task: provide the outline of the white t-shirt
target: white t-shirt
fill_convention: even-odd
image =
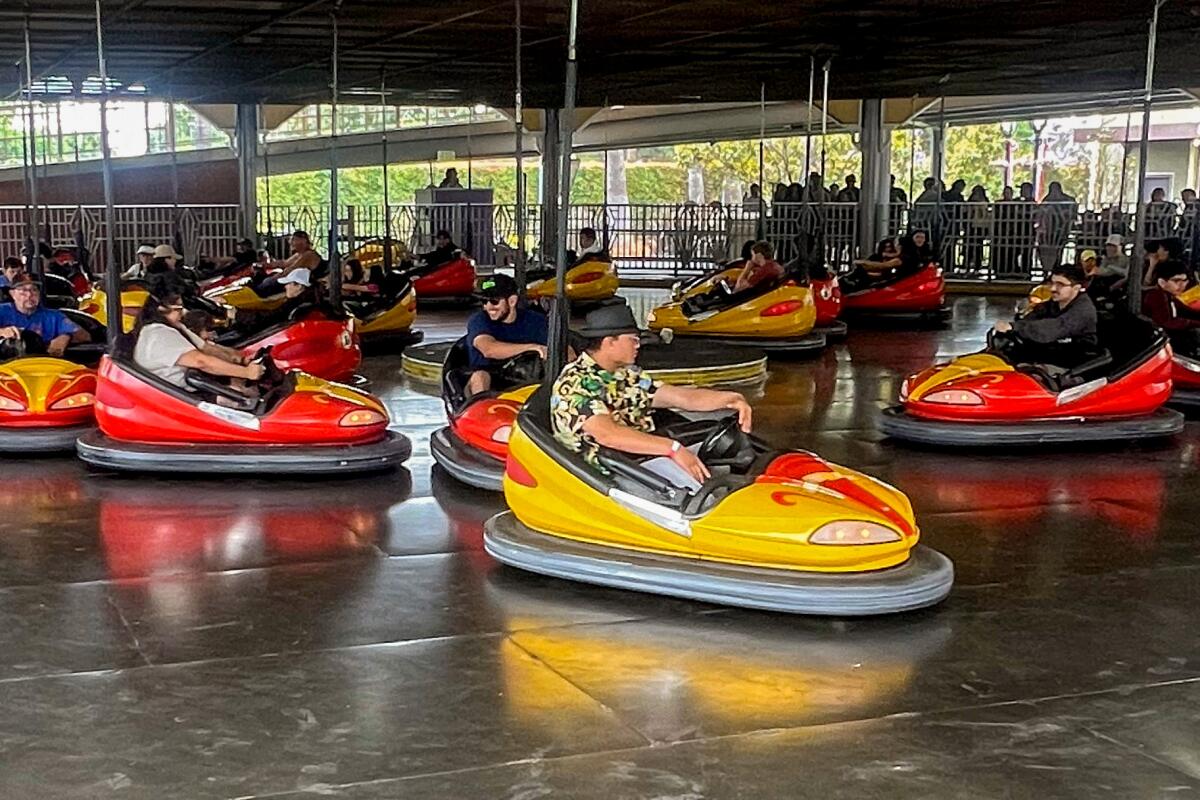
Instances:
[[[179,358],[186,353],[201,348],[202,344],[189,337],[190,331],[184,331],[162,323],[152,323],[141,330],[136,343],[133,356],[135,363],[159,377],[181,388],[187,388],[184,377],[187,369],[176,364]]]

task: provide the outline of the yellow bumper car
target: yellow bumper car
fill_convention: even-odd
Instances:
[[[696,490],[681,489],[642,463],[613,451],[601,452],[602,472],[562,445],[551,433],[548,385],[535,393],[519,415],[511,433],[503,484],[510,511],[493,517],[485,527],[485,547],[491,555],[509,566],[560,578],[722,604],[802,614],[852,616],[894,613],[937,604],[949,593],[955,572],[948,557],[918,544],[919,533],[909,501],[902,493],[868,476],[828,463],[808,451],[773,451],[764,442],[741,433],[735,419],[690,422],[675,414],[659,420],[658,430],[697,450],[714,475]]]
[[[811,290],[790,280],[774,282],[739,292],[728,291],[741,269],[736,268],[714,274],[704,281],[693,285],[670,302],[653,310],[647,320],[649,328],[657,332],[670,328],[677,340],[683,337],[756,347],[775,354],[812,352],[822,349],[826,343],[825,335],[815,330],[817,313]]]
[[[568,298],[574,305],[585,305],[599,303],[614,297],[619,287],[619,279],[612,260],[588,259],[567,270],[565,277],[565,291]],[[557,287],[553,267],[526,271],[527,295],[534,300],[555,296]]]
[[[138,280],[124,283],[121,294],[122,326],[124,334],[132,332],[138,316],[149,294],[146,285]],[[107,294],[100,285],[95,285],[90,292],[82,296],[79,301],[79,311],[91,317],[107,328],[108,323],[107,306]]]
[[[250,284],[250,277],[245,277],[219,289],[207,291],[203,295],[206,299],[249,312],[268,312],[276,310],[286,301],[286,295],[281,291],[266,297],[259,295]]]
[[[357,319],[356,330],[365,346],[375,347],[390,346],[402,347],[422,341],[424,333],[412,329],[417,314],[417,296],[411,282],[405,281],[402,288],[393,296],[383,296],[367,299],[349,299],[344,301],[345,309]]]

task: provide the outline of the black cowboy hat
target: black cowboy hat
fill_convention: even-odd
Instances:
[[[581,336],[588,339],[598,339],[606,337],[632,333],[642,333],[632,312],[628,306],[622,303],[606,305],[587,313],[583,326],[576,331]]]

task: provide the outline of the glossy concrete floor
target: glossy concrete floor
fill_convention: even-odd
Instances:
[[[754,399],[758,429],[782,444],[806,447],[895,483],[911,495],[927,542],[955,559],[959,582],[946,604],[928,612],[864,621],[799,618],[741,611],[574,585],[501,569],[481,551],[481,525],[503,499],[461,488],[431,468],[427,436],[444,421],[438,399],[400,384],[397,357],[372,359],[367,370],[416,448],[407,471],[355,481],[172,481],[91,474],[70,458],[0,463],[0,798],[255,798],[259,797],[684,799],[713,798],[1170,798],[1200,796],[1199,477],[1200,427],[1157,447],[1018,455],[930,453],[881,441],[872,418],[894,396],[900,377],[939,356],[970,351],[1013,302],[957,299],[953,326],[937,332],[862,331],[815,361],[776,364]],[[461,326],[461,314],[423,314],[431,339],[451,337]]]

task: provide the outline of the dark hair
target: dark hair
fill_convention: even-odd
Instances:
[[[597,235],[595,229],[591,227],[584,227],[580,229],[580,236],[590,236],[593,240],[597,238]]]
[[[149,293],[139,313],[133,333],[136,337],[148,325],[157,323],[169,325],[171,324],[166,317],[165,307],[182,304],[182,296],[177,290],[168,287],[161,291]]]
[[[762,255],[768,259],[774,259],[774,250],[771,244],[766,241],[759,241],[754,244],[751,249],[752,253],[756,253]]]
[[[345,261],[345,266],[350,268],[351,274],[348,282],[358,284],[362,282],[363,276],[363,269],[360,259],[352,258]]]
[[[12,256],[4,258],[3,267],[4,268],[14,267],[19,269],[23,269],[23,264],[19,257]]]
[[[444,229],[440,229],[435,233],[435,238],[441,238],[452,239],[451,235],[449,231]]]
[[[1083,284],[1086,280],[1086,274],[1081,266],[1071,263],[1059,265],[1052,269],[1051,273],[1052,277],[1056,275],[1065,278],[1074,284]]]
[[[1182,259],[1183,253],[1183,243],[1178,237],[1167,237],[1166,238],[1147,240],[1145,244],[1145,250],[1148,254],[1154,252],[1161,248],[1167,250],[1169,260],[1178,260]]]
[[[303,239],[307,241],[311,241],[309,234],[306,231],[298,229],[293,232],[292,237],[295,238],[299,238]]]
[[[882,254],[888,245],[894,243],[893,237],[886,237],[879,240],[876,250],[877,253]]]
[[[1191,276],[1190,272],[1185,264],[1181,261],[1173,259],[1168,259],[1156,265],[1153,276],[1155,280],[1168,280],[1179,275],[1187,275],[1190,281]]]
[[[752,253],[752,249],[755,243],[755,240],[746,240],[741,249],[741,259],[744,261],[748,261],[751,257]]]
[[[207,312],[197,309],[193,309],[185,312],[182,318],[182,324],[194,333],[201,335],[212,328],[213,321],[211,317]]]

